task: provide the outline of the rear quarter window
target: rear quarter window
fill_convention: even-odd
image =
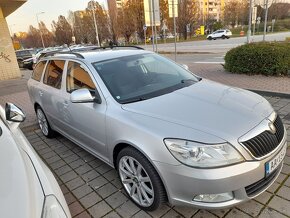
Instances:
[[[35,68],[32,74],[32,77],[31,78],[37,81],[40,81],[46,64],[46,61],[42,61],[38,63]]]

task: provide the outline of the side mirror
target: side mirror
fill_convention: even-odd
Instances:
[[[6,103],[5,110],[6,119],[7,121],[18,122],[18,123],[23,122],[26,118],[25,114],[23,112],[20,108],[15,105],[11,103]]]
[[[184,69],[189,70],[189,69],[188,65],[183,64],[181,65]]]
[[[71,94],[70,99],[72,103],[84,103],[95,102],[100,104],[101,103],[100,96],[97,94],[94,99],[91,93],[88,89],[80,89],[73,91]]]

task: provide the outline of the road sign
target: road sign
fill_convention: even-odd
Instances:
[[[255,24],[257,19],[257,7],[253,7],[252,12],[252,24]]]
[[[172,18],[173,16],[178,17],[178,0],[168,0],[169,10],[169,17]]]
[[[155,26],[160,26],[160,13],[159,0],[144,0],[144,5],[145,21],[145,25],[148,26],[152,26],[157,25]],[[154,10],[154,15],[153,13]]]

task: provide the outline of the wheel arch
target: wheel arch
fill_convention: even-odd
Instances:
[[[34,106],[35,113],[38,106],[39,107],[42,109],[42,108],[39,103],[35,102],[34,105]]]
[[[165,191],[166,195],[166,199],[168,202],[169,198],[168,197],[170,192],[168,190],[167,186],[166,186],[163,178],[160,173],[160,172],[156,167],[154,163],[152,161],[148,156],[148,155],[141,150],[140,149],[140,148],[135,145],[128,142],[120,142],[114,147],[113,152],[113,164],[116,170],[118,170],[117,167],[117,157],[120,151],[127,147],[130,147],[137,150],[138,151],[143,155],[144,155],[149,162],[153,167],[157,173],[160,179],[161,179],[162,185]]]

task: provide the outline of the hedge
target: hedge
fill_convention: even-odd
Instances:
[[[290,42],[262,42],[260,43],[253,43],[247,44],[234,48],[227,52],[225,59],[225,63],[224,68],[228,71],[234,73],[253,75],[254,74],[261,74],[269,76],[274,75],[279,76],[283,75],[287,75],[290,68]]]

